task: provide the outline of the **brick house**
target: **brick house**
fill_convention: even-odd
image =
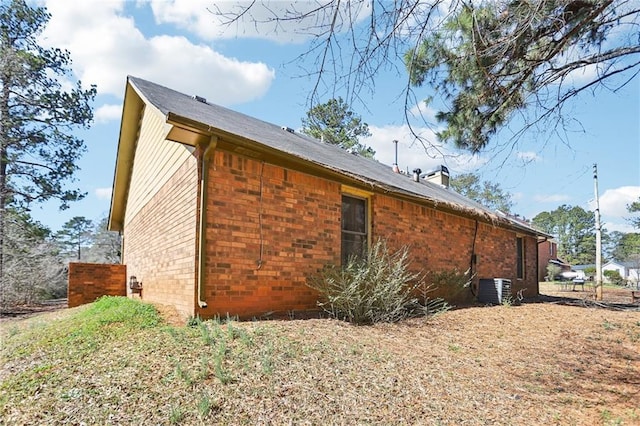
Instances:
[[[572,270],[572,266],[558,257],[558,245],[556,241],[552,239],[547,239],[538,243],[538,274],[540,279],[548,280],[553,280],[555,277],[548,277],[548,265],[554,265],[558,267],[560,272],[567,272]]]
[[[472,268],[477,278],[500,277],[511,279],[513,291],[526,290],[525,297],[538,295],[537,242],[545,236],[530,227],[489,210],[447,188],[448,178],[442,170],[416,179],[395,172],[389,166],[353,154],[279,126],[273,125],[138,78],[127,78],[108,228],[123,233],[122,258],[128,273],[142,283],[141,297],[148,301],[173,305],[185,316],[237,315],[248,318],[270,312],[298,311],[316,308],[317,295],[304,283],[327,264],[340,264],[345,257],[382,236],[393,250],[409,244],[413,269],[434,271]],[[465,293],[462,298],[470,301],[474,296]]]

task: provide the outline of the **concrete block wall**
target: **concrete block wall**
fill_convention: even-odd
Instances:
[[[126,287],[127,283],[126,272],[126,266],[121,264],[70,263],[68,275],[68,307],[75,307],[84,304],[91,303],[100,297],[105,295],[114,296],[126,296]]]

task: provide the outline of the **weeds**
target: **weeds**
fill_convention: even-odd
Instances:
[[[409,271],[409,251],[406,247],[394,253],[390,253],[384,240],[378,240],[363,258],[352,257],[344,267],[328,266],[317,276],[310,279],[308,285],[319,292],[322,298],[317,304],[333,317],[357,324],[371,324],[381,322],[396,322],[409,317],[434,313],[444,306],[441,300],[428,302],[428,298],[421,302],[416,294],[423,286],[421,274]]]
[[[219,343],[216,351],[214,355],[214,370],[215,376],[219,379],[222,384],[227,384],[232,383],[233,379],[229,371],[225,367],[225,358],[227,350],[227,341],[222,338]]]
[[[176,364],[175,371],[176,376],[182,380],[187,386],[189,386],[193,385],[194,381],[190,374],[188,370],[184,369],[184,368],[181,362],[177,362]]]
[[[169,423],[172,424],[178,424],[182,422],[185,416],[185,414],[182,408],[178,406],[179,407],[171,407],[169,415]]]
[[[608,426],[609,425],[622,425],[623,423],[622,419],[618,418],[614,418],[612,414],[608,409],[603,409],[600,416],[603,423],[604,424]]]
[[[216,341],[216,339],[206,322],[201,322],[198,324],[198,328],[201,332],[201,336],[203,341],[205,345],[210,346],[214,346]]]
[[[261,361],[262,371],[264,375],[269,375],[273,373],[273,348],[271,344],[267,344],[261,351]]]
[[[210,416],[215,409],[216,405],[207,394],[203,394],[198,401],[197,408],[198,415],[201,420],[203,420]]]
[[[139,328],[146,314],[144,310],[122,323],[106,312],[93,312],[102,318],[87,318],[90,306],[12,323],[0,324],[0,423],[9,425],[32,424],[351,424],[418,424],[430,418],[453,424],[491,423],[498,419],[505,424],[553,424],[556,413],[562,424],[580,424],[590,420],[600,424],[636,424],[640,415],[629,395],[629,384],[615,378],[638,372],[625,356],[635,354],[630,350],[608,360],[608,370],[565,370],[566,353],[587,352],[597,358],[609,357],[611,348],[588,338],[592,335],[608,342],[620,339],[625,348],[631,348],[639,329],[636,313],[589,311],[560,306],[531,304],[517,310],[468,308],[450,312],[435,321],[412,321],[401,325],[383,324],[372,327],[357,327],[331,320],[248,322],[202,321],[191,327],[172,327],[160,322],[154,327]],[[506,396],[505,390],[517,389],[519,411],[508,404],[478,404],[477,396],[496,401]],[[90,354],[76,344],[93,341]],[[589,399],[595,394],[606,394],[606,400]],[[572,338],[559,340],[548,336],[564,336],[563,330]],[[20,325],[20,333],[10,333],[15,323]],[[602,326],[605,322],[616,326],[608,331]],[[531,340],[531,344],[522,344],[522,335]]]
[[[459,345],[455,344],[450,344],[449,346],[449,350],[453,352],[459,352],[461,351],[461,347]]]

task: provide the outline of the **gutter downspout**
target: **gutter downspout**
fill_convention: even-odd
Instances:
[[[217,137],[212,135],[202,155],[201,166],[199,207],[198,244],[197,253],[198,251],[198,275],[197,282],[198,304],[199,308],[205,308],[208,306],[203,293],[205,278],[206,260],[205,256],[206,252],[206,216],[208,176],[209,162],[210,156],[217,146]]]
[[[470,287],[470,291],[475,298],[477,295],[475,289],[474,291],[473,278],[476,271],[477,273],[477,255],[475,251],[475,248],[477,237],[479,223],[477,219],[475,221],[475,226],[473,238],[472,242],[470,262],[469,271],[469,278],[471,282]]]
[[[540,283],[539,264],[539,245],[549,240],[549,237],[545,236],[544,235],[544,239],[542,241],[538,241],[537,243],[536,258],[536,281],[538,289],[538,294],[540,294],[539,281]]]

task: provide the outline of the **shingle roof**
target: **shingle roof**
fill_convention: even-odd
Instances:
[[[519,221],[515,221],[457,193],[451,189],[432,183],[424,181],[417,182],[403,174],[394,173],[391,167],[374,160],[349,153],[334,145],[327,144],[302,134],[285,130],[281,127],[211,103],[205,103],[190,96],[148,81],[131,76],[127,79],[143,96],[166,116],[175,115],[210,127],[212,131],[218,130],[239,136],[265,146],[316,164],[333,171],[355,179],[373,188],[378,188],[386,192],[408,195],[446,206],[451,209],[482,217],[487,220],[541,235],[545,234]]]

